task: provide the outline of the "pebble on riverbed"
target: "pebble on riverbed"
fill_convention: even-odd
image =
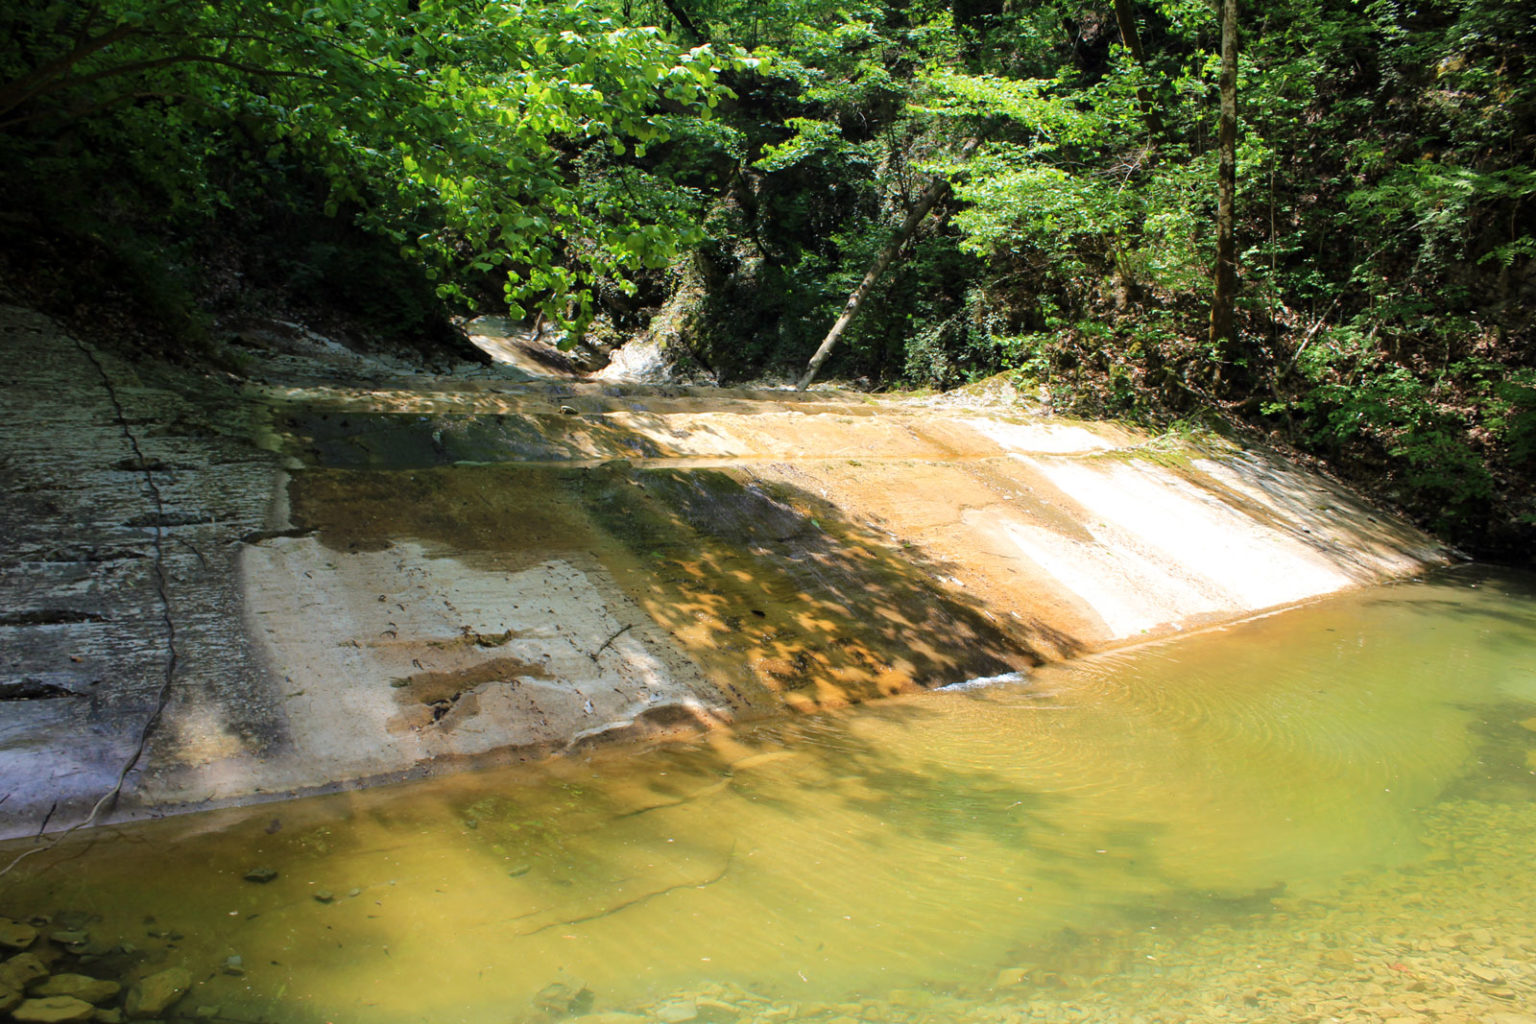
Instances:
[[[262,884],[268,883],[278,877],[278,872],[273,868],[262,866],[250,868],[243,876],[243,879],[250,882]]]

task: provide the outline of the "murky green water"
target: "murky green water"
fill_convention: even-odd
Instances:
[[[613,1011],[717,1021],[1330,1020],[1525,1022],[1536,1006],[1536,579],[1478,570],[1366,592],[1193,637],[1040,670],[1022,682],[906,697],[649,749],[611,749],[535,766],[111,830],[29,860],[1,884],[0,912],[88,922],[98,973],[187,964],[198,982],[178,1011],[240,1021],[510,1022]],[[279,871],[264,885],[241,879],[256,865]]]

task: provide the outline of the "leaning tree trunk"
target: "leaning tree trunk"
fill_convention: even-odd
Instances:
[[[842,313],[808,363],[807,369],[797,385],[797,390],[804,391],[814,379],[821,366],[868,296],[873,287],[932,208],[948,192],[949,184],[947,177],[939,174],[928,184],[903,222],[849,298]],[[967,139],[961,150],[962,159],[970,156],[980,142],[978,138]]]
[[[1236,0],[1221,0],[1222,54],[1219,88],[1220,92],[1217,242],[1214,295],[1210,323],[1210,341],[1213,348],[1224,360],[1231,355],[1236,343],[1235,312],[1235,295],[1237,283],[1237,262],[1234,233],[1235,217],[1237,114],[1236,84],[1238,51]]]

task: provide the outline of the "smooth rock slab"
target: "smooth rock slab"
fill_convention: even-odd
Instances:
[[[12,1011],[13,1020],[26,1024],[69,1024],[91,1020],[95,1011],[94,1006],[86,1001],[69,996],[50,996],[42,998],[27,999]]]
[[[185,968],[175,967],[147,976],[136,983],[129,989],[124,1008],[127,1017],[131,1019],[146,1019],[155,1017],[183,996],[191,986],[192,979],[190,974]]]
[[[34,994],[42,997],[65,996],[76,998],[93,1004],[100,1004],[114,998],[121,992],[122,986],[117,982],[106,980],[100,980],[83,975],[66,973],[52,976],[34,989]]]

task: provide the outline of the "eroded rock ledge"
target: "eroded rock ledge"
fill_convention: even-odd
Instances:
[[[550,752],[581,743],[822,707],[987,676],[1421,571],[1447,558],[1432,540],[1269,453],[1158,440],[1116,427],[1043,419],[1015,401],[901,401],[840,394],[698,390],[535,378],[502,366],[431,377],[316,346],[310,351],[254,355],[246,384],[218,383],[168,369],[125,365],[22,309],[0,308],[0,334],[11,357],[0,378],[6,414],[0,421],[0,764],[0,833],[11,836],[73,824],[111,787],[157,710],[164,709],[113,813],[122,816],[242,801]]]

